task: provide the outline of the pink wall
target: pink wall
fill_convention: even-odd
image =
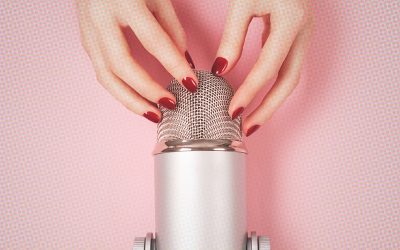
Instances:
[[[155,141],[155,126],[126,110],[97,84],[90,62],[80,46],[77,22],[72,1],[31,0],[0,1],[0,195],[0,249],[131,249],[133,238],[154,230],[152,149]],[[300,85],[271,121],[246,141],[249,149],[248,181],[249,227],[272,237],[272,249],[400,249],[400,4],[398,0],[378,1],[343,1],[315,0],[316,26],[313,41]],[[227,3],[222,0],[191,1],[179,0],[174,3],[188,35],[190,51],[198,68],[210,69],[223,27]],[[251,26],[242,59],[228,78],[236,87],[242,81],[259,50],[260,23],[257,19]],[[166,84],[170,78],[158,66],[149,71],[159,74],[158,79]],[[157,63],[142,51],[137,55],[149,68]]]

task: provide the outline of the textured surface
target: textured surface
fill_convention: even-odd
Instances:
[[[2,0],[0,4],[0,229],[0,249],[132,249],[133,238],[154,230],[153,161],[151,154],[156,138],[156,127],[143,118],[133,115],[116,101],[97,83],[90,63],[79,43],[79,33],[72,0]],[[398,0],[343,1],[319,0],[314,2],[316,21],[314,37],[301,81],[289,99],[267,124],[246,140],[248,151],[248,228],[270,237],[273,249],[400,249],[400,243],[400,71],[400,4]],[[174,4],[187,32],[189,50],[198,68],[210,70],[223,28],[227,5],[227,0],[175,0]],[[250,27],[241,60],[227,78],[235,89],[240,84],[259,53],[262,28],[260,20],[255,20]],[[152,58],[132,39],[131,45],[136,58],[162,83],[167,84],[171,79]]]
[[[169,110],[165,108],[161,108],[163,119],[158,126],[157,135],[159,141],[165,141],[177,139],[185,140],[194,139],[225,139],[235,141],[241,141],[241,116],[234,120],[231,119],[228,112],[229,104],[234,92],[232,88],[226,80],[221,77],[214,76],[211,72],[205,71],[195,71],[199,81],[198,88],[195,93],[191,93],[182,86],[178,81],[174,80],[167,86],[167,89],[176,96],[177,102],[177,106],[175,110]]]

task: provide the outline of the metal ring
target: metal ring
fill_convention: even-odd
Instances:
[[[182,140],[162,141],[157,143],[153,152],[154,155],[162,153],[175,152],[200,151],[229,151],[234,152],[247,153],[246,147],[243,142],[239,141],[234,141],[223,139],[198,139],[196,140]]]

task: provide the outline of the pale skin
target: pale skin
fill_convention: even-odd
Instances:
[[[177,17],[172,4],[169,0],[77,0],[82,42],[94,66],[98,80],[110,93],[130,110],[155,122],[159,122],[162,118],[161,112],[153,103],[157,103],[171,109],[175,108],[176,98],[152,78],[135,60],[130,54],[128,46],[120,27],[129,26],[145,49],[156,58],[173,77],[179,81],[191,92],[195,92],[198,81],[192,69],[193,63],[187,52],[186,35]],[[222,38],[212,70],[217,75],[221,76],[232,70],[240,57],[248,27],[253,17],[261,17],[264,21],[264,30],[261,38],[263,46],[257,61],[236,92],[229,106],[229,113],[233,119],[242,113],[268,82],[275,80],[274,84],[259,106],[245,117],[242,124],[244,133],[248,136],[267,121],[294,89],[298,83],[305,54],[311,36],[313,20],[310,0],[231,0]]]

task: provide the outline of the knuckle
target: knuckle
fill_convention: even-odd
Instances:
[[[292,10],[290,14],[292,22],[292,24],[296,26],[300,26],[304,24],[306,20],[306,13],[304,9],[302,8],[299,8]]]
[[[261,74],[259,78],[259,79],[263,79],[258,81],[262,83],[263,84],[264,84],[268,82],[272,81],[278,77],[278,72],[277,72],[274,70],[268,70]]]
[[[300,8],[296,9],[296,10],[294,14],[294,17],[298,20],[304,20],[306,16],[306,12],[304,8]]]
[[[81,43],[82,47],[87,54],[90,56],[88,57],[91,57],[90,52],[89,46],[85,40],[81,37]]]
[[[108,13],[107,8],[104,8],[104,7],[98,0],[97,3],[95,3],[91,2],[87,7],[88,7],[88,13],[93,21],[96,23],[100,23],[104,21],[108,15]],[[102,2],[101,0],[100,2]]]
[[[113,72],[114,71],[119,72],[127,66],[128,64],[129,63],[127,58],[126,57],[125,53],[119,50],[113,50],[113,51],[109,53],[109,66]]]
[[[105,86],[109,84],[110,80],[109,74],[110,74],[107,69],[98,69],[100,68],[96,69],[96,77],[97,81],[103,85],[105,85]]]
[[[264,80],[266,81],[270,81],[276,78],[277,78],[278,74],[278,73],[273,70],[269,70],[271,71],[266,71],[266,72],[264,76]]]
[[[136,101],[130,99],[128,100],[121,98],[123,99],[120,99],[121,104],[130,111],[134,113],[139,114],[139,113],[136,107]]]
[[[154,31],[155,30],[149,29],[148,30],[137,32],[136,36],[137,35],[142,45],[148,52],[152,54],[156,52],[163,46],[160,45],[164,44],[159,40],[156,40],[156,37],[158,37],[158,33],[157,35]]]
[[[87,29],[88,28],[85,28],[81,27],[80,30],[80,37],[79,35],[80,40],[80,44],[81,44],[83,49],[84,49],[86,53],[89,53],[89,46],[90,40],[88,40]]]
[[[287,24],[285,26],[293,27],[293,26],[297,27],[300,26],[305,23],[305,22],[307,18],[307,13],[306,9],[302,6],[299,6],[299,4],[294,4],[290,6],[287,6],[282,4],[277,11],[281,17],[284,17],[285,22],[283,23]]]
[[[186,34],[183,30],[178,30],[176,36],[175,40],[177,45],[179,46],[181,50],[186,50],[187,45],[186,44],[187,39]]]
[[[274,67],[276,66],[270,65],[272,66],[268,66],[266,65],[268,65],[267,62],[261,64],[264,65],[264,67],[259,69],[253,76],[254,80],[254,82],[262,82],[270,81],[274,79],[278,76],[278,72],[279,70]],[[265,69],[265,65],[267,67]]]
[[[158,52],[160,47],[152,38],[145,36],[142,41],[142,44],[146,51],[147,51],[151,54],[154,55]]]
[[[184,67],[183,64],[178,62],[178,60],[172,60],[172,61],[167,63],[165,66],[166,70],[172,73],[176,72],[180,72],[183,70],[180,70]]]

